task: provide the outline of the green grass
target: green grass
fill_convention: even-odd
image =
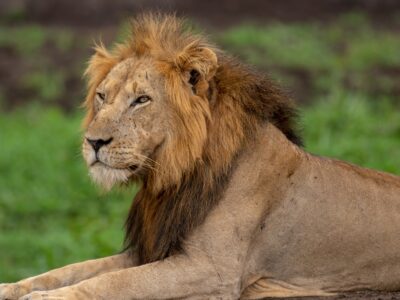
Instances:
[[[350,70],[364,70],[377,66],[400,66],[400,57],[398,53],[400,46],[400,38],[396,31],[383,31],[375,28],[363,19],[362,15],[348,15],[324,27],[317,23],[298,23],[290,24],[274,23],[262,26],[257,26],[249,24],[235,27],[221,34],[218,40],[228,48],[256,65],[269,67],[275,65],[292,68],[299,67],[314,70],[334,70],[344,68]]]
[[[1,68],[7,68],[8,79],[1,88],[5,93],[10,95],[9,103],[8,107],[13,107],[14,98],[22,98],[15,102],[33,102],[45,104],[65,102],[65,98],[72,96],[74,91],[69,91],[71,84],[68,80],[73,77],[80,78],[84,68],[83,57],[81,62],[74,56],[79,56],[81,49],[85,49],[89,42],[85,43],[80,35],[67,28],[55,27],[51,27],[36,24],[24,25],[4,26],[0,27],[0,53],[4,54],[3,59],[9,63]],[[75,103],[79,101],[78,97],[74,97]],[[15,89],[18,89],[17,94]]]
[[[225,48],[247,61],[272,73],[274,77],[284,82],[290,82],[293,78],[293,73],[300,70],[311,78],[313,91],[324,92],[331,90],[332,86],[371,92],[378,90],[380,94],[389,94],[398,87],[398,79],[391,75],[386,74],[385,70],[400,70],[400,35],[395,31],[382,30],[371,25],[362,14],[350,14],[341,17],[334,22],[322,26],[318,23],[296,23],[288,24],[276,23],[260,26],[250,24],[234,27],[226,32],[222,32],[217,40]]]
[[[24,27],[12,28],[13,29],[2,27],[0,30],[0,46],[15,49],[19,55],[26,57],[31,56],[37,53],[41,48],[44,44],[46,40],[46,33],[44,29],[38,26],[22,26]]]
[[[89,180],[84,164],[80,156],[80,133],[79,126],[81,115],[65,116],[57,110],[43,110],[38,107],[1,115],[0,122],[2,145],[0,149],[0,239],[0,281],[14,281],[64,264],[95,257],[109,255],[120,250],[123,236],[123,222],[134,193],[134,189],[105,194],[98,191]],[[400,174],[400,112],[389,103],[384,101],[373,103],[364,97],[342,92],[302,110],[304,134],[307,150],[317,154],[331,156],[347,160],[364,166]]]
[[[20,56],[27,59],[31,58],[36,59],[37,56],[42,56],[41,50],[42,50],[46,43],[55,45],[56,48],[61,51],[67,51],[72,48],[74,37],[70,31],[61,29],[49,29],[44,26],[36,25],[21,25],[23,26],[7,27],[0,27],[0,47],[15,49]]]
[[[20,81],[21,86],[29,91],[37,97],[33,100],[37,102],[51,102],[62,97],[65,93],[65,77],[62,71],[58,70],[53,70],[52,72],[40,71],[35,71],[24,74]]]
[[[24,111],[17,111],[10,114],[0,114],[0,138],[1,142],[0,155],[0,282],[11,281],[78,260],[108,255],[121,249],[123,234],[123,222],[135,190],[121,192],[115,191],[109,194],[100,193],[88,179],[87,172],[80,156],[80,115],[65,116],[57,110],[43,110],[38,107]]]
[[[337,92],[324,99],[317,100],[313,105],[302,110],[304,135],[307,150],[313,153],[343,159],[367,167],[400,175],[400,108],[387,99],[373,102],[365,96],[343,92]]]

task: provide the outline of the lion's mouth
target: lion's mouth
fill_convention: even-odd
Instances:
[[[127,168],[133,172],[137,171],[139,167],[138,165],[132,165]]]
[[[111,166],[97,159],[98,160],[96,160],[90,164],[90,167],[92,167],[96,165],[100,165],[100,166],[112,169],[123,170],[127,170],[127,169],[131,171],[131,172],[135,172],[138,171],[139,167],[139,165],[132,165],[128,167],[119,167]]]

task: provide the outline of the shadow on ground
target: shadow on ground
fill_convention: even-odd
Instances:
[[[292,300],[337,300],[341,299],[348,300],[359,300],[363,299],[372,300],[393,300],[400,299],[400,292],[382,292],[368,291],[364,291],[362,292],[357,292],[341,294],[331,297],[299,297],[287,298],[285,299]],[[278,298],[266,298],[262,300],[275,300]]]

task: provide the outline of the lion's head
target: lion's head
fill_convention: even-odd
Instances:
[[[181,21],[172,16],[146,14],[132,21],[132,37],[109,52],[102,46],[97,46],[86,73],[89,78],[89,89],[86,101],[87,115],[85,125],[86,130],[83,143],[83,153],[93,179],[107,188],[119,182],[125,182],[131,179],[139,179],[144,183],[133,204],[127,224],[127,243],[136,245],[144,262],[162,258],[178,248],[181,240],[188,232],[202,221],[207,213],[217,201],[220,193],[228,181],[236,158],[262,125],[272,122],[293,142],[300,143],[293,127],[295,112],[289,100],[267,79],[237,62],[210,44],[202,37],[187,31]]]
[[[217,68],[217,56],[213,49],[201,38],[185,34],[177,35],[181,29],[178,21],[171,17],[166,17],[161,25],[154,15],[147,15],[135,21],[133,39],[123,45],[119,45],[111,52],[100,46],[96,48],[96,54],[92,57],[87,72],[90,79],[88,96],[86,102],[88,110],[87,125],[83,147],[83,153],[93,179],[107,188],[118,182],[124,182],[133,177],[142,177],[156,171],[158,180],[153,183],[159,188],[166,183],[179,182],[183,171],[193,168],[193,162],[201,158],[207,138],[207,124],[211,118],[209,100],[207,96],[209,82],[213,77]]]

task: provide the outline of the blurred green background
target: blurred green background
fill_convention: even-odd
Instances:
[[[82,110],[79,106],[86,90],[82,74],[90,54],[92,41],[100,38],[108,44],[123,37],[127,27],[126,17],[144,9],[178,10],[178,14],[186,14],[194,25],[204,29],[221,47],[266,72],[287,90],[301,107],[301,120],[306,150],[322,155],[343,159],[363,166],[400,174],[400,1],[305,1],[222,1],[214,9],[194,1],[169,1],[169,7],[164,7],[161,1],[120,1],[113,4],[106,1],[73,1],[18,1],[4,0],[0,5],[0,282],[14,281],[69,263],[113,254],[121,249],[124,220],[136,187],[102,193],[90,182],[80,152]]]

